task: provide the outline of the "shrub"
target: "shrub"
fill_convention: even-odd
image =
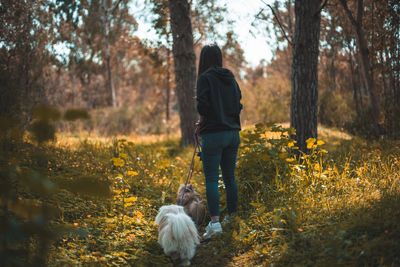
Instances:
[[[352,122],[355,118],[355,113],[353,108],[350,103],[351,98],[350,94],[346,94],[341,92],[335,92],[327,90],[322,92],[320,99],[318,118],[320,123],[328,126],[342,128]]]

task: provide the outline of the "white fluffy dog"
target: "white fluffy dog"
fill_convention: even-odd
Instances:
[[[200,243],[198,232],[194,223],[190,217],[184,212],[184,208],[182,206],[174,205],[167,205],[161,207],[155,219],[155,222],[159,227],[158,243],[162,246],[165,254],[169,256],[174,260],[180,259],[182,266],[190,266],[190,261],[195,255],[197,245]]]

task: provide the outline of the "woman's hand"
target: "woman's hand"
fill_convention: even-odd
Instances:
[[[202,124],[204,119],[203,116],[200,115],[200,117],[198,121],[197,121],[195,125],[196,125],[195,132],[196,135],[198,135],[200,131],[201,127],[201,123]]]

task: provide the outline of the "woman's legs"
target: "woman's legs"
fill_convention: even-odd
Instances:
[[[237,186],[235,180],[234,173],[236,162],[238,147],[240,142],[239,131],[225,131],[222,132],[206,134],[202,135],[202,155],[203,169],[206,180],[206,193],[208,206],[211,219],[214,222],[219,220],[219,193],[218,188],[219,168],[221,165],[221,168],[227,195],[227,200],[228,212],[231,213],[236,212],[237,208]]]
[[[220,164],[224,183],[225,184],[227,205],[227,209],[229,214],[237,212],[238,192],[237,186],[234,173],[236,165],[237,154],[240,141],[239,133],[235,132],[231,143],[228,147],[224,148],[222,153],[221,160]]]
[[[202,135],[202,154],[201,156],[203,165],[203,169],[206,180],[206,190],[207,202],[209,211],[212,221],[219,221],[219,193],[218,189],[219,167],[221,159],[222,151],[223,146],[221,137],[216,133],[208,134]]]

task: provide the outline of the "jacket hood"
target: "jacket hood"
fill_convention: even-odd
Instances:
[[[224,82],[228,82],[231,83],[235,78],[232,72],[228,69],[220,67],[212,67],[205,72],[208,74],[210,74],[218,78]]]

